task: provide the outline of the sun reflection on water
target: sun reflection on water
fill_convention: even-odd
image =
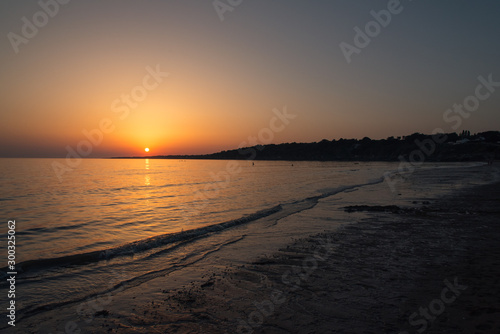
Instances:
[[[152,183],[149,181],[151,181],[150,176],[151,175],[147,174],[145,176],[145,185],[148,186]],[[145,170],[147,170],[147,172],[150,168],[149,163],[149,159],[145,159]]]

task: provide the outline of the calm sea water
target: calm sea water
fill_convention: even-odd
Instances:
[[[22,292],[17,299],[18,315],[22,317],[69,303],[84,299],[107,290],[110,280],[116,280],[116,272],[125,269],[128,274],[126,279],[129,286],[140,284],[175,267],[186,266],[217,250],[221,243],[234,241],[217,239],[218,232],[240,223],[275,212],[280,204],[291,206],[310,197],[332,194],[350,187],[382,182],[383,172],[397,170],[398,163],[305,162],[223,161],[193,160],[121,159],[86,159],[75,169],[64,174],[61,182],[55,174],[51,164],[58,159],[0,159],[0,210],[4,223],[0,229],[5,234],[7,220],[16,219],[16,261],[19,272],[17,289]]]
[[[86,159],[76,169],[63,175],[62,181],[58,180],[51,166],[54,159],[0,159],[0,207],[4,219],[16,219],[18,236],[21,241],[18,247],[18,261],[57,257],[111,248],[157,235],[182,231],[235,219],[281,203],[286,203],[303,199],[343,185],[357,184],[380,178],[385,170],[395,169],[389,163],[367,163],[361,164],[330,162],[286,162],[260,162],[232,161],[133,159],[114,160],[104,159]]]

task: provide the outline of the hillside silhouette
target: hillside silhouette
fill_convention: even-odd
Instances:
[[[500,131],[483,132],[471,135],[469,131],[464,131],[460,134],[451,133],[435,136],[417,133],[407,136],[377,140],[373,140],[367,137],[360,140],[356,139],[323,140],[319,142],[307,143],[291,143],[260,145],[202,155],[182,155],[152,156],[147,158],[158,159],[208,159],[231,160],[278,160],[301,161],[398,161],[403,159],[409,161],[417,161],[423,156],[425,161],[444,162],[477,161],[486,161],[500,159]],[[124,157],[128,158],[145,158],[143,157]]]

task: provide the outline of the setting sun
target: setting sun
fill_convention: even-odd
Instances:
[[[149,148],[145,148],[145,150],[144,148],[145,152],[149,152]]]

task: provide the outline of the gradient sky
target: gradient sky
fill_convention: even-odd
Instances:
[[[387,9],[388,1],[343,1],[245,0],[231,11],[226,11],[222,22],[210,0],[151,1],[111,0],[73,0],[59,8],[59,12],[15,53],[7,34],[12,32],[21,36],[24,16],[33,23],[33,17],[41,8],[37,1],[7,0],[0,2],[0,142],[0,157],[65,157],[67,145],[74,148],[85,138],[81,131],[97,128],[101,119],[110,118],[116,129],[104,135],[102,143],[93,147],[92,156],[143,155],[145,146],[151,148],[150,154],[199,154],[234,148],[269,125],[273,115],[272,109],[286,106],[289,113],[298,115],[284,130],[274,135],[273,142],[308,142],[329,139],[370,137],[376,139],[421,132],[430,133],[437,127],[451,133],[451,125],[443,121],[444,111],[474,93],[480,74],[500,82],[500,5],[499,1],[427,0],[401,0],[402,12],[392,16],[391,22],[348,64],[339,46],[341,42],[353,44],[355,26],[363,27],[373,19],[369,11]],[[123,120],[111,108],[113,101],[142,83],[147,67],[157,66],[170,75],[155,89]],[[473,132],[500,129],[500,87],[455,131],[467,129]]]

